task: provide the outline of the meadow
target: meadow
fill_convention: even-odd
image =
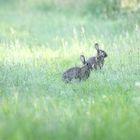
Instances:
[[[140,63],[140,16],[139,12],[120,13],[113,15],[94,15],[91,13],[82,13],[51,9],[49,10],[35,9],[26,7],[18,8],[11,8],[11,5],[6,5],[5,7],[1,6],[0,13],[0,140],[89,140],[136,140],[140,140]],[[83,53],[87,58],[96,54],[94,47],[94,42],[98,42],[108,55],[105,61],[105,64],[102,70],[93,71],[88,79],[79,83],[75,82],[70,84],[65,84],[62,80],[62,75],[65,70],[74,66],[82,66],[79,56]]]

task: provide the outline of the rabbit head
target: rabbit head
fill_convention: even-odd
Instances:
[[[81,62],[85,65],[82,67],[88,67],[86,68],[90,70],[91,68],[92,70],[92,65],[88,62],[85,60],[85,56],[84,55],[80,55],[80,58]]]
[[[87,60],[86,62],[84,55],[80,55],[80,59],[84,66],[83,67],[89,70],[90,70],[94,69],[92,67],[92,63],[89,61]]]
[[[103,50],[99,49],[99,44],[97,43],[95,43],[95,48],[97,51],[97,57],[103,57],[104,58],[108,56],[106,52]]]
[[[80,58],[82,62],[84,65],[85,66],[81,67],[80,71],[80,75],[81,81],[83,78],[83,80],[88,78],[90,75],[90,70],[92,70],[92,65],[88,62],[86,61],[84,55],[80,55]]]

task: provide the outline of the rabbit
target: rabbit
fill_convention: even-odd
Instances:
[[[103,67],[104,63],[104,59],[108,56],[106,52],[100,49],[99,48],[99,44],[97,43],[95,43],[95,48],[97,51],[97,55],[89,58],[87,61],[88,64],[89,62],[92,66],[92,69],[98,70],[97,69],[98,66],[100,69]],[[84,62],[83,64],[85,64]]]
[[[80,60],[81,58],[82,63],[84,63],[84,66],[80,67],[74,67],[67,70],[63,73],[63,80],[67,83],[75,79],[76,79],[80,80],[78,81],[85,80],[90,76],[90,71],[92,68],[91,64],[86,62],[84,55],[80,55]]]

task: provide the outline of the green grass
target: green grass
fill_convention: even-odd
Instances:
[[[43,12],[36,10],[29,10],[28,12],[17,10],[16,11],[10,10],[9,11],[1,10],[0,13],[0,97],[0,140],[48,140],[98,140],[139,140],[140,138],[140,111],[139,107],[140,103],[139,87],[140,79],[140,18],[139,14],[133,13],[126,15],[119,15],[114,18],[100,17],[99,18],[88,15],[71,14],[67,13],[53,11]],[[79,56],[82,52],[87,58],[96,53],[93,44],[98,41],[108,54],[108,57],[105,61],[105,65],[102,70],[92,72],[90,77],[85,81],[79,83],[65,84],[62,80],[62,73],[68,68],[75,66],[81,66]]]

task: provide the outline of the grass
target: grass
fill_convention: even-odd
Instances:
[[[140,75],[140,19],[139,14],[133,13],[126,15],[119,15],[115,18],[99,17],[95,17],[88,15],[71,14],[67,13],[52,11],[45,12],[33,10],[26,12],[18,10],[14,11],[10,10],[9,11],[1,10],[0,15],[1,19],[0,24],[0,105],[0,140],[23,140],[27,139],[32,140],[45,139],[56,140],[102,140],[123,140],[140,139],[139,127],[140,121],[140,109],[139,111],[140,99],[139,91]],[[106,58],[105,65],[103,69],[96,72],[92,72],[89,79],[80,83],[65,84],[62,80],[62,74],[67,68],[82,65],[78,57],[82,52],[87,57],[95,54],[95,50],[92,45],[98,41],[108,54],[108,58]]]

